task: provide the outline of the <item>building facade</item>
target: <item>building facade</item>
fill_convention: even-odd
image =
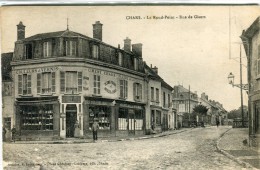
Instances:
[[[247,61],[248,79],[248,83],[249,87],[248,94],[249,102],[248,100],[249,122],[249,142],[250,146],[259,146],[260,140],[260,35],[259,31],[260,25],[260,17],[258,17],[251,25],[248,29],[244,30],[241,36],[242,41],[244,45],[245,51],[247,55]]]
[[[102,40],[102,25],[98,20],[93,26],[93,38],[69,30],[39,34],[25,38],[25,27],[21,21],[17,26],[17,40],[15,44],[14,54],[12,64],[12,74],[14,81],[15,117],[15,124],[20,140],[55,139],[76,137],[87,138],[92,135],[91,127],[95,119],[98,120],[100,128],[99,136],[119,136],[144,134],[146,125],[145,106],[147,97],[144,89],[146,85],[143,59],[142,58],[142,44],[131,44],[131,40],[127,37],[124,41],[124,49],[106,44]]]

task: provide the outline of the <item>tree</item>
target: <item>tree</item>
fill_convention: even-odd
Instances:
[[[193,108],[193,112],[199,116],[199,115],[202,116],[202,121],[202,123],[204,119],[203,118],[203,117],[207,115],[208,108],[207,107],[200,104],[201,105],[198,105]]]
[[[242,118],[241,111],[241,107],[240,107],[237,109],[231,110],[228,114],[228,119]],[[248,108],[247,106],[243,106],[243,110],[245,114],[244,113],[244,117],[245,119],[243,120],[246,120],[248,115],[247,116]]]

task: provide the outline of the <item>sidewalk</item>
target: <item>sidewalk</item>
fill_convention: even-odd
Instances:
[[[130,140],[143,140],[145,139],[156,138],[171,135],[184,132],[190,130],[192,130],[192,128],[182,128],[184,129],[175,130],[171,130],[156,134],[150,135],[135,136],[121,137],[115,137],[99,138],[97,142],[114,142]],[[66,139],[51,141],[17,141],[14,143],[11,144],[63,144],[82,143],[93,143],[93,140],[91,139],[86,139],[72,138],[68,138],[70,139]]]
[[[247,168],[256,169],[260,169],[260,151],[258,148],[254,147],[249,147],[248,144],[248,128],[233,128],[229,130],[217,141],[217,149],[225,155],[231,159],[237,162],[243,166]],[[247,142],[244,140],[247,139]]]

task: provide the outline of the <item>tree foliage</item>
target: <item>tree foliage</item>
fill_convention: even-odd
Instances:
[[[203,115],[207,115],[208,108],[206,106],[200,105],[198,105],[194,107],[193,110],[194,113]]]
[[[231,110],[228,114],[228,119],[242,118],[241,110],[242,112],[241,107],[240,107],[237,109]],[[247,118],[248,114],[247,116],[248,111],[248,107],[247,106],[243,106],[244,116],[244,118]]]

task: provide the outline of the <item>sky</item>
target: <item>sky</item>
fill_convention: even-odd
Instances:
[[[116,47],[120,44],[123,48],[123,40],[128,36],[132,41],[132,43],[143,43],[143,59],[148,65],[152,65],[158,67],[159,74],[166,82],[172,86],[177,85],[182,85],[187,88],[190,86],[191,91],[197,91],[198,95],[204,92],[208,95],[211,100],[220,101],[226,110],[236,109],[241,106],[240,93],[240,89],[230,86],[227,77],[231,71],[235,76],[235,84],[239,82],[239,49],[241,41],[239,37],[244,29],[247,29],[260,14],[260,6],[95,6],[26,6],[22,7],[1,7],[1,53],[12,52],[14,48],[14,43],[17,39],[16,26],[21,20],[26,27],[26,37],[41,33],[65,30],[67,26],[67,17],[70,30],[92,37],[92,24],[99,20],[103,25],[103,41]],[[242,47],[243,69],[243,83],[247,83],[246,60],[244,49]],[[244,103],[247,104],[248,97],[244,91]],[[137,15],[142,19],[127,19]],[[159,18],[163,16],[164,19],[153,19],[154,15]],[[170,16],[172,19],[165,19],[165,16]],[[200,18],[195,18],[195,15],[200,16]]]

